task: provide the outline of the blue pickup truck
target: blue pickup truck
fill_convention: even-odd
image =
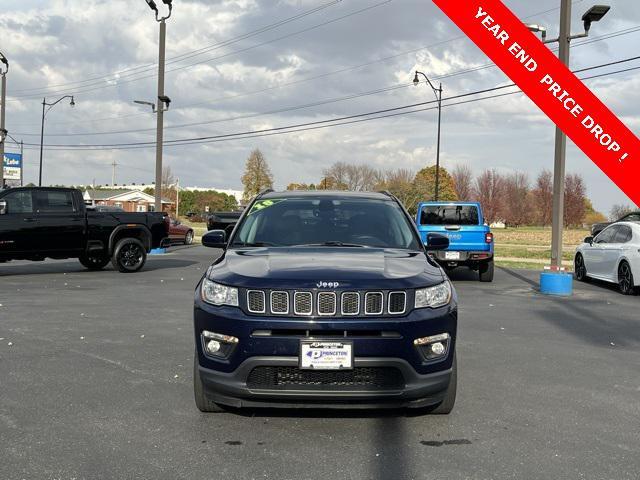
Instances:
[[[418,205],[416,223],[423,241],[425,241],[428,233],[438,233],[446,235],[449,239],[449,249],[433,252],[433,257],[446,269],[450,269],[460,266],[467,266],[471,269],[479,272],[479,281],[484,282],[492,282],[494,274],[493,236],[489,227],[484,221],[482,209],[480,203],[474,202],[423,202]]]

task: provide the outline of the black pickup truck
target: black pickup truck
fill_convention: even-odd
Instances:
[[[148,251],[163,245],[168,237],[169,219],[166,213],[137,213],[92,211],[86,209],[80,190],[67,188],[27,187],[0,191],[0,263],[18,259],[40,261],[49,258],[57,259],[76,258],[88,269],[100,270],[111,261],[114,267],[122,273],[136,272],[144,266]]]
[[[224,230],[229,237],[239,219],[242,213],[241,210],[237,212],[215,212],[209,215],[207,219],[207,228],[210,232],[210,230]]]

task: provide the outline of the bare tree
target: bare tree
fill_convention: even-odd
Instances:
[[[616,204],[611,208],[609,218],[612,221],[616,221],[625,215],[635,210],[629,205]]]
[[[565,177],[564,212],[564,222],[565,226],[578,226],[583,224],[586,214],[586,207],[585,203],[586,197],[586,188],[582,177],[578,174],[570,174]]]
[[[377,185],[375,189],[382,190],[387,190],[397,197],[402,203],[411,213],[415,213],[417,208],[417,204],[420,200],[422,195],[415,186],[413,181],[415,177],[415,173],[408,169],[399,169],[386,171],[384,175],[384,180]]]
[[[384,177],[381,172],[367,165],[361,164],[351,164],[344,162],[337,162],[324,171],[324,177],[320,184],[328,183],[334,189],[341,189],[355,191],[363,191],[374,190]]]
[[[504,179],[495,169],[483,171],[476,179],[475,184],[475,197],[481,204],[484,214],[485,220],[489,223],[502,219],[504,203]]]
[[[537,223],[543,226],[551,225],[553,194],[553,176],[550,170],[545,169],[537,176],[535,187],[533,191],[533,198],[536,209],[536,216]]]
[[[459,200],[462,201],[469,201],[473,199],[473,174],[471,168],[466,164],[457,164],[451,174],[454,183],[454,187]]]
[[[504,179],[504,196],[505,200],[503,213],[505,222],[509,225],[518,226],[530,223],[533,217],[531,208],[529,204],[529,180],[526,174],[521,172],[515,172]]]

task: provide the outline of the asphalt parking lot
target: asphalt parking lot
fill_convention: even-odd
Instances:
[[[77,261],[15,262],[0,265],[0,479],[321,479],[638,479],[640,457],[640,297],[625,297],[603,284],[577,284],[571,299],[548,298],[535,293],[537,272],[498,269],[494,284],[481,284],[465,272],[452,274],[460,298],[458,403],[450,416],[417,416],[405,411],[381,412],[283,411],[255,410],[216,414],[200,414],[193,402],[191,371],[193,355],[191,316],[193,288],[216,253],[201,247],[174,249],[170,255],[151,257],[143,272],[127,276],[108,269],[102,272],[86,272]]]

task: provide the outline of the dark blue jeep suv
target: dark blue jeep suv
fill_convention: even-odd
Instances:
[[[195,337],[194,390],[197,407],[204,412],[218,411],[223,407],[308,407],[325,408],[422,407],[434,413],[450,413],[455,401],[457,305],[455,290],[441,268],[433,261],[427,251],[447,248],[449,239],[434,232],[423,245],[414,222],[398,200],[388,193],[367,193],[318,191],[269,193],[258,195],[246,209],[228,240],[224,231],[212,231],[203,236],[203,245],[224,249],[224,253],[211,266],[196,288],[194,316]]]

